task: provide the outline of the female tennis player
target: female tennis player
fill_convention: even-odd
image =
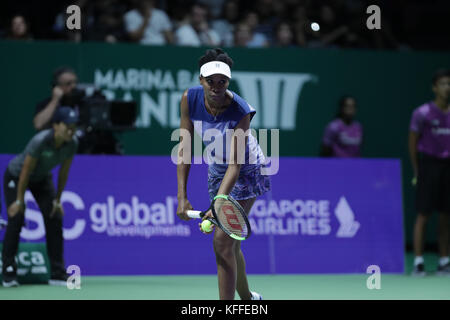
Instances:
[[[240,143],[239,136],[243,132],[249,132],[250,121],[256,112],[244,99],[228,89],[233,61],[223,50],[216,48],[207,51],[199,60],[200,73],[199,78],[201,85],[190,88],[184,92],[181,102],[180,123],[180,131],[189,132],[191,138],[195,129],[206,145],[222,139],[223,145],[223,153],[216,149],[208,155],[208,190],[211,201],[218,194],[230,195],[237,200],[248,215],[257,197],[270,190],[270,177],[261,174],[261,169],[265,161],[264,155],[255,138],[251,134],[245,135],[244,142]],[[245,260],[240,246],[240,242],[231,238],[219,228],[216,228],[213,239],[214,249],[217,265],[219,296],[221,300],[234,300],[236,290],[242,300],[262,300],[261,295],[249,290],[245,267]],[[187,183],[191,160],[190,143],[191,139],[181,139],[179,147],[177,171],[178,189],[178,202],[177,215],[184,220],[189,220],[187,213],[192,207],[187,197]],[[213,216],[209,211],[204,218]]]

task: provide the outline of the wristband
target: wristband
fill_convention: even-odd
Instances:
[[[61,206],[60,202],[56,201],[58,200],[53,200],[53,205],[56,207],[61,208]]]
[[[16,199],[15,204],[21,206],[19,205],[23,205],[23,202],[21,200],[17,200]]]

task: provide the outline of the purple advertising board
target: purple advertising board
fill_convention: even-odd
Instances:
[[[365,273],[369,265],[377,265],[383,273],[404,273],[403,217],[400,161],[393,159],[327,159],[282,157],[279,161],[279,172],[271,177],[272,190],[256,200],[249,217],[253,235],[241,245],[247,261],[247,272],[251,274],[352,273]],[[64,226],[65,250],[64,254],[66,265],[78,265],[84,275],[202,274],[216,273],[212,236],[200,233],[197,220],[183,221],[176,216],[177,194],[176,166],[169,156],[87,156],[77,155],[74,160],[67,185],[61,200],[65,209]],[[207,166],[192,164],[188,184],[188,197],[194,209],[203,210],[209,206],[207,187]],[[31,193],[26,191],[26,224],[21,233],[21,242],[45,242],[45,230],[42,217]],[[12,155],[0,155],[0,169],[3,173]],[[6,210],[2,193],[2,217],[6,219]],[[56,182],[57,170],[53,175]],[[0,239],[5,235],[2,229]]]

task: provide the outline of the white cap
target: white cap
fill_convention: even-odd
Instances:
[[[219,61],[211,61],[201,66],[200,71],[200,75],[204,77],[206,77],[210,76],[214,74],[222,74],[226,76],[230,79],[231,79],[231,72],[230,68],[226,63]]]

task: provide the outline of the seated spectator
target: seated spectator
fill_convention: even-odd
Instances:
[[[83,33],[90,27],[93,22],[93,13],[92,15],[93,5],[87,0],[77,0],[73,4],[78,6],[82,12],[81,17],[81,30],[73,29],[75,30],[69,30],[66,25],[67,20],[69,16],[66,11],[67,6],[63,8],[63,10],[56,15],[55,20],[53,24],[53,31],[56,37],[56,38],[70,41],[75,42],[81,42],[83,38]]]
[[[234,26],[237,22],[239,17],[239,2],[236,0],[225,1],[221,17],[217,19],[212,22],[212,27],[218,34],[222,40],[222,46],[232,46],[233,42],[233,34]]]
[[[187,8],[191,7],[195,1],[196,0],[171,0],[167,2],[167,10],[166,12],[170,18],[173,25],[173,26],[172,30],[176,30],[180,25],[180,23],[184,21],[188,12]]]
[[[294,34],[291,26],[286,22],[281,22],[276,28],[274,45],[278,47],[293,47],[294,45]]]
[[[273,0],[258,0],[254,2],[253,10],[257,13],[258,20],[258,24],[254,28],[253,32],[262,34],[265,36],[269,43],[273,41],[275,28],[279,21],[280,21],[281,17],[277,15],[277,10],[279,11],[281,10],[277,4],[276,5],[277,1]]]
[[[223,8],[229,0],[198,0],[197,2],[205,5],[208,6],[209,10],[210,13],[213,19],[217,19],[223,12],[222,13]]]
[[[125,8],[119,4],[119,0],[100,0],[94,3],[94,10],[93,14],[94,20],[91,26],[90,25],[84,33],[83,39],[90,41],[102,41],[110,43],[115,43],[119,41],[123,41],[128,39],[127,35],[124,28],[123,15]]]
[[[139,43],[149,45],[164,45],[173,43],[172,23],[167,15],[164,11],[155,8],[155,0],[143,0],[145,1],[135,0],[134,3],[134,8],[126,13],[124,17],[125,27],[130,40]]]
[[[295,45],[302,47],[307,47],[307,29],[310,25],[310,21],[307,16],[307,9],[303,6],[297,6],[291,10],[290,15],[290,19],[292,22],[292,26],[294,34],[294,41]]]
[[[356,108],[356,101],[354,97],[350,96],[345,96],[340,99],[338,112],[334,120],[329,123],[326,128],[324,133],[320,155],[324,157],[360,157],[361,153],[360,149],[363,141],[363,129],[361,124],[355,120]]]
[[[250,26],[244,22],[242,22],[235,25],[233,37],[233,45],[236,47],[248,47],[250,42],[252,38],[252,34]]]
[[[320,6],[318,10],[317,21],[320,26],[320,31],[312,30],[310,26],[306,29],[309,38],[308,43],[308,47],[322,47],[333,48],[340,47],[342,43],[342,40],[350,31],[347,25],[340,24],[336,17],[334,9],[329,5],[323,5]]]
[[[20,15],[16,15],[12,17],[9,32],[7,36],[7,39],[14,40],[32,40],[33,38],[29,30],[29,25],[27,21],[24,16]]]
[[[381,21],[382,28],[379,30],[371,30],[370,36],[372,34],[373,47],[376,49],[397,49],[395,50],[404,49],[408,49],[408,47],[400,43],[397,39],[392,30],[392,26],[387,19],[382,18]]]
[[[320,31],[312,30],[310,24],[306,29],[308,47],[316,47],[337,48],[354,47],[359,46],[362,42],[356,31],[355,25],[348,17],[347,20],[337,19],[337,14],[331,5],[321,5],[319,9],[319,14],[317,20],[320,26]],[[357,25],[365,25],[360,23],[359,19]]]
[[[262,33],[257,31],[259,27],[259,18],[258,14],[254,11],[250,11],[245,14],[244,19],[244,23],[248,25],[250,29],[251,34],[251,38],[247,46],[250,47],[254,48],[261,47],[265,47],[269,46],[269,41],[265,34]]]
[[[210,28],[208,22],[208,10],[206,6],[201,4],[193,4],[189,13],[176,31],[175,34],[175,44],[183,46],[217,46],[222,42],[217,32]]]

